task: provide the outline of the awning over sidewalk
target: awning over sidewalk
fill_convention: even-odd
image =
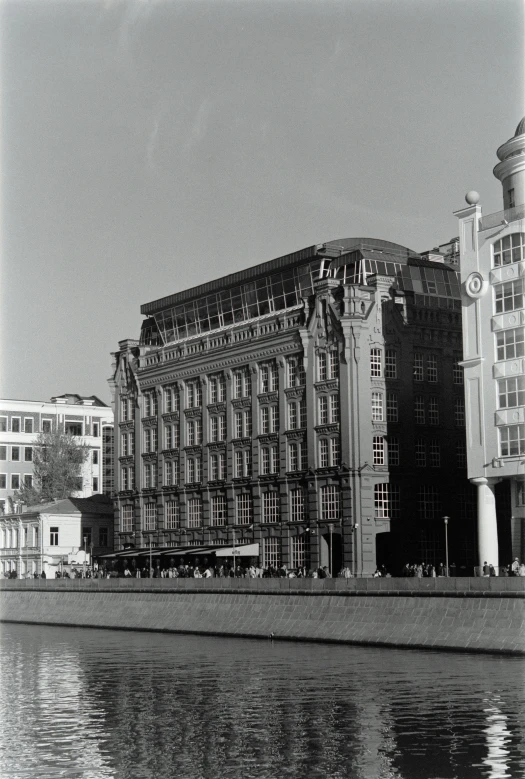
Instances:
[[[253,544],[231,547],[222,548],[217,548],[216,555],[218,557],[255,557],[259,556],[259,543],[253,543]]]

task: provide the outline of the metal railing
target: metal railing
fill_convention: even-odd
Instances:
[[[479,228],[480,231],[484,231],[499,226],[504,226],[509,223],[525,218],[525,204],[513,208],[507,209],[482,217]]]

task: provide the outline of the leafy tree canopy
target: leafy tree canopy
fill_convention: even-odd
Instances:
[[[78,438],[59,430],[50,432],[40,433],[37,437],[33,450],[33,487],[24,485],[15,494],[15,498],[30,506],[45,502],[66,498],[82,488],[82,468],[88,457],[90,451],[89,447],[78,441]]]

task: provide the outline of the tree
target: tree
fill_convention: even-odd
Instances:
[[[67,498],[74,492],[82,489],[82,469],[91,449],[75,437],[60,430],[38,434],[33,450],[33,486],[23,485],[20,490],[15,493],[15,497],[27,505],[33,505],[54,500]]]

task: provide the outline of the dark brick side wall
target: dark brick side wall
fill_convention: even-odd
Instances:
[[[447,581],[386,580],[380,583],[375,580],[319,581],[267,580],[120,580],[23,581],[1,582],[0,620],[13,622],[255,637],[296,640],[308,640],[404,647],[525,654],[525,582],[518,580],[451,579]]]

